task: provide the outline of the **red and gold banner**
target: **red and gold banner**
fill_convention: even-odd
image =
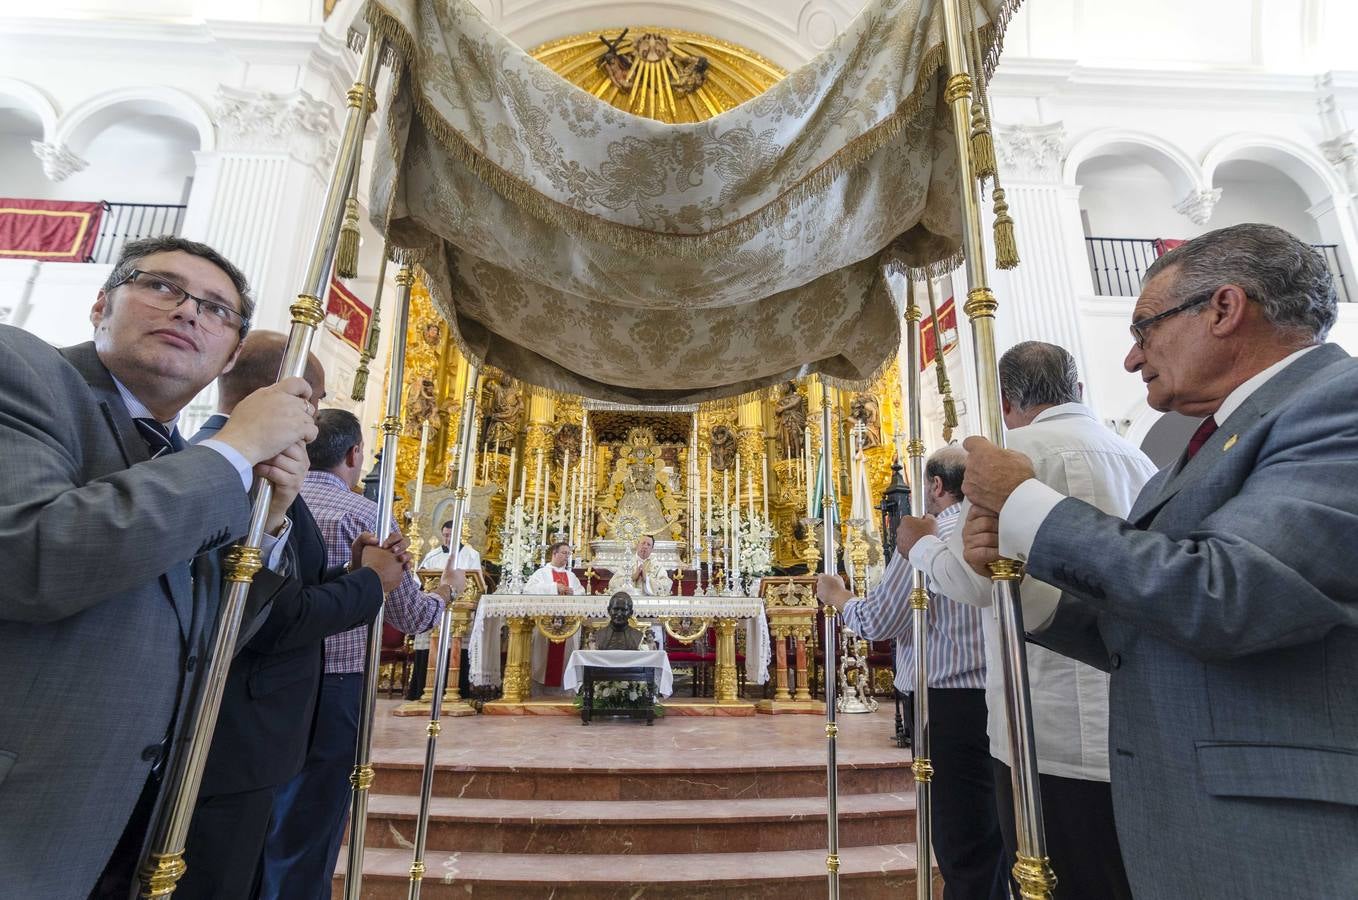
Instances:
[[[328,325],[331,331],[355,348],[361,351],[371,314],[371,308],[361,300],[336,278],[332,275],[326,306]],[[331,316],[338,318],[338,324],[332,320]]]
[[[1155,254],[1157,258],[1185,243],[1187,239],[1155,239],[1153,243]]]
[[[102,203],[0,198],[0,258],[31,259],[58,262],[85,262],[92,253],[103,211]]]
[[[958,338],[957,314],[954,297],[950,295],[938,308],[938,320],[942,335],[942,349],[945,354],[957,345]],[[935,358],[939,343],[935,333],[933,318],[926,309],[920,325],[921,341],[921,369],[927,368]]]

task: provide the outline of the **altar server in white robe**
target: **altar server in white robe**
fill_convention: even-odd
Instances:
[[[434,628],[411,636],[415,653],[412,675],[404,698],[410,701],[418,700],[424,692],[428,663],[428,656],[431,644],[430,637]],[[422,559],[418,568],[422,570],[443,570],[449,560],[453,521],[448,519],[441,527],[442,545],[428,552]],[[481,572],[481,556],[475,548],[465,543],[460,543],[453,570]],[[461,672],[470,674],[464,658]],[[470,685],[464,681],[461,687],[465,692]]]
[[[428,552],[420,563],[419,569],[441,570],[445,567],[450,551],[453,521],[449,520],[442,525],[442,545]],[[481,567],[481,555],[472,545],[461,542],[457,554],[457,559],[453,569],[467,571],[479,571]]]
[[[524,589],[524,594],[571,595],[583,595],[586,591],[578,578],[568,566],[570,551],[569,542],[555,542],[549,549],[548,564],[537,569],[529,578]],[[565,663],[571,653],[580,647],[579,631],[563,643],[553,643],[535,629],[533,640],[531,667],[533,681],[547,687],[561,688]]]

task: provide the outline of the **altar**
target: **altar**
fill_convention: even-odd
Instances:
[[[608,595],[565,595],[490,594],[481,596],[471,630],[468,649],[471,681],[476,685],[504,685],[500,705],[522,704],[529,699],[532,636],[536,629],[553,642],[562,642],[596,622],[607,622]],[[767,681],[771,651],[770,634],[762,599],[739,596],[633,596],[634,618],[644,625],[659,624],[670,637],[682,643],[692,643],[713,627],[717,637],[714,699],[717,704],[738,704],[736,629],[743,626],[746,640],[745,673],[748,683],[763,684]],[[501,673],[501,630],[507,624],[509,644]]]

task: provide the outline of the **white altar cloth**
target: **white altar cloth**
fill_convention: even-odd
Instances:
[[[656,671],[656,691],[661,698],[671,696],[673,689],[673,676],[667,654],[662,650],[605,650],[575,650],[567,662],[562,683],[564,689],[574,691],[582,687],[585,666],[617,668],[650,668]]]
[[[582,616],[592,619],[606,619],[609,595],[570,595],[486,594],[479,600],[468,641],[470,677],[473,684],[485,686],[500,685],[502,676],[500,669],[501,629],[507,617],[549,615]],[[746,680],[756,684],[766,684],[771,654],[771,644],[763,601],[757,597],[687,596],[660,595],[633,597],[634,617],[643,622],[657,621],[660,617],[735,618],[746,620]]]

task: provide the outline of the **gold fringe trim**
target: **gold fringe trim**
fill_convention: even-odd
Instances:
[[[335,272],[340,278],[351,279],[358,275],[359,235],[359,207],[356,197],[352,194],[345,202],[345,211],[337,242],[335,261]],[[355,191],[357,186],[355,177],[353,187]]]
[[[577,237],[597,241],[624,252],[645,256],[670,256],[685,259],[700,258],[722,248],[740,245],[760,232],[778,224],[791,208],[822,192],[844,174],[862,163],[893,140],[924,109],[929,90],[936,88],[938,73],[943,70],[945,51],[941,42],[925,53],[918,67],[915,87],[892,114],[850,142],[761,209],[708,233],[688,235],[658,232],[608,221],[549,197],[493,163],[440,115],[414,85],[423,82],[422,63],[413,38],[396,18],[377,3],[370,3],[365,13],[370,27],[393,47],[416,76],[410,90],[416,115],[422,125],[462,164],[505,199],[541,221]],[[990,69],[998,61],[1004,28],[1023,0],[1004,0],[994,22],[981,29],[986,50],[984,67]]]
[[[1014,222],[1010,215],[1004,189],[997,182],[993,192],[994,232],[996,267],[1006,270],[1017,267],[1020,261],[1016,241]]]

